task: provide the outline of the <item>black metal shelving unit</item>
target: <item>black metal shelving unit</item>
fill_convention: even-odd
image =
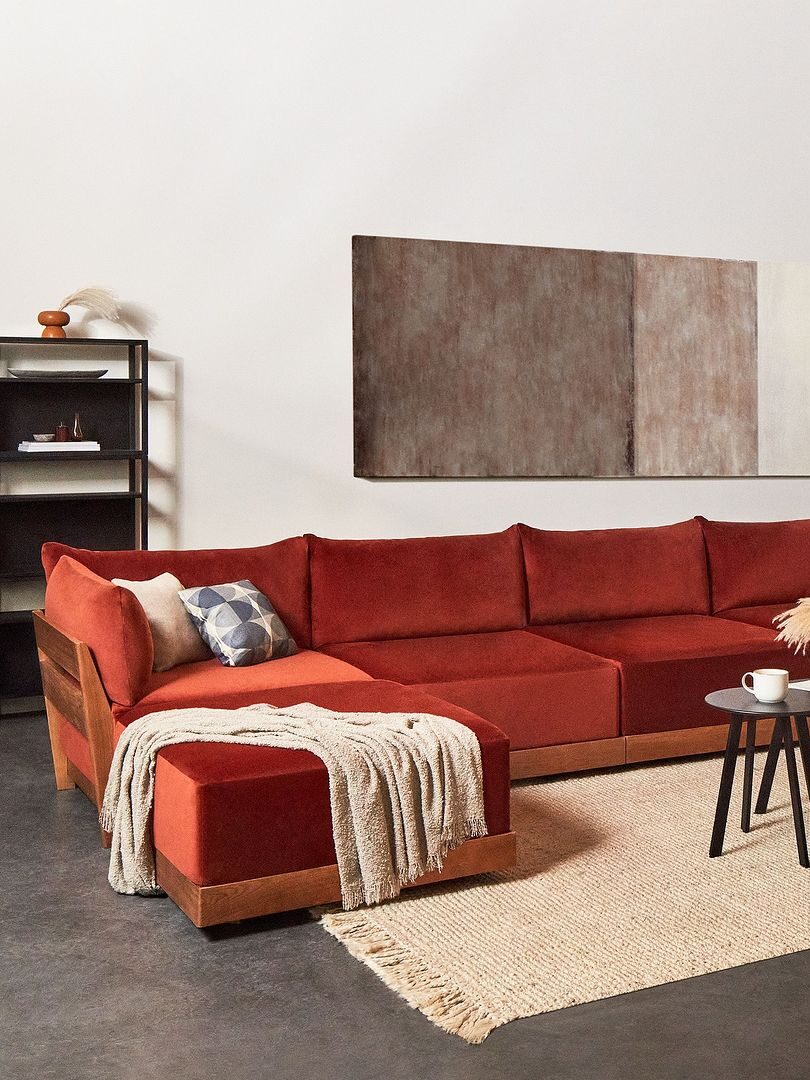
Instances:
[[[58,541],[78,547],[104,549],[148,547],[148,341],[110,338],[49,338],[0,336],[0,600],[3,587],[45,580],[39,554],[45,541]],[[29,699],[42,694],[30,608],[0,611],[0,700]],[[7,493],[7,481],[21,463],[33,468],[56,489],[63,480],[53,466],[69,462],[74,473],[78,462],[126,462],[128,482],[126,491],[51,491],[28,494]],[[80,413],[84,437],[101,442],[101,451],[18,452],[17,445],[39,431],[54,431],[60,420],[70,424],[75,412]],[[126,377],[110,375],[94,380],[55,377],[17,378],[8,374],[8,367],[39,367],[44,360],[49,368],[68,370],[85,366],[126,368]]]

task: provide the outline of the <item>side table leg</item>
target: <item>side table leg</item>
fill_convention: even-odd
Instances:
[[[730,719],[727,743],[723,765],[714,822],[709,851],[709,858],[721,855],[722,851],[733,783],[742,724],[742,717],[733,713]]]
[[[795,831],[799,862],[802,867],[810,867],[801,801],[801,797],[795,753],[793,742],[790,718],[782,718],[784,748],[788,774]]]
[[[807,790],[810,795],[810,734],[808,731],[808,724],[806,716],[795,717],[795,722],[799,741],[800,751]]]
[[[775,772],[782,744],[782,731],[781,722],[777,719],[774,723],[773,731],[767,755],[754,812],[761,815],[767,811]]]
[[[742,804],[741,827],[743,832],[748,833],[751,828],[751,809],[753,778],[756,728],[756,717],[747,718],[745,750],[743,796]]]

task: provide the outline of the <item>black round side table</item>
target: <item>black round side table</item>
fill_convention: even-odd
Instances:
[[[750,824],[756,725],[758,719],[775,718],[775,724],[767,755],[755,810],[757,814],[766,813],[780,751],[783,747],[787,770],[799,861],[801,867],[810,867],[791,722],[795,721],[806,784],[810,792],[810,736],[807,719],[810,714],[810,692],[791,688],[784,701],[779,703],[761,703],[743,687],[713,692],[704,698],[709,705],[730,714],[729,731],[709,852],[710,858],[721,855],[722,851],[743,721],[747,723],[741,828],[745,832],[750,832]]]

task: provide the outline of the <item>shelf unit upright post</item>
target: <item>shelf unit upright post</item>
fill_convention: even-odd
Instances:
[[[141,450],[140,456],[129,458],[129,490],[132,495],[140,497],[140,529],[137,543],[133,546],[144,549],[148,548],[148,518],[149,514],[148,491],[148,458],[147,454],[149,418],[148,411],[149,392],[148,373],[148,341],[139,340],[132,343],[129,349],[128,364],[129,375],[134,395],[136,386],[139,388],[140,410],[136,404],[130,409],[130,446]]]
[[[30,604],[9,606],[4,590],[45,583],[39,551],[45,541],[60,541],[72,546],[100,549],[148,548],[148,341],[139,339],[99,338],[44,339],[37,337],[0,336],[0,713],[9,713],[16,701],[26,707],[42,694]],[[127,463],[127,490],[83,490],[72,485],[68,491],[57,490],[66,480],[50,468],[58,463],[68,464],[73,472],[83,464],[97,461]],[[35,433],[54,431],[59,420],[69,423],[76,411],[80,413],[85,438],[100,441],[101,451],[48,450],[30,453],[17,451],[18,444]],[[47,481],[48,489],[28,494],[9,490],[7,481],[21,462]],[[86,370],[91,360],[97,368],[120,365],[125,358],[127,376],[93,379],[59,376],[58,371],[74,370],[69,361],[81,362],[80,370]],[[46,359],[49,367],[38,367],[31,376],[9,374],[9,355],[16,370]],[[58,367],[49,365],[57,357]]]

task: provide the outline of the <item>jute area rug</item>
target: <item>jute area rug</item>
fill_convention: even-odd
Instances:
[[[723,856],[709,861],[707,855],[721,765],[716,757],[521,784],[512,789],[513,826],[518,836],[518,865],[511,871],[404,893],[399,900],[360,911],[327,913],[322,925],[402,997],[440,1027],[472,1043],[481,1043],[494,1028],[516,1019],[744,964],[810,947],[810,872],[798,866],[783,759],[778,769],[768,814],[753,817],[751,834],[739,830],[741,770],[740,760]],[[764,759],[758,753],[755,792]]]

